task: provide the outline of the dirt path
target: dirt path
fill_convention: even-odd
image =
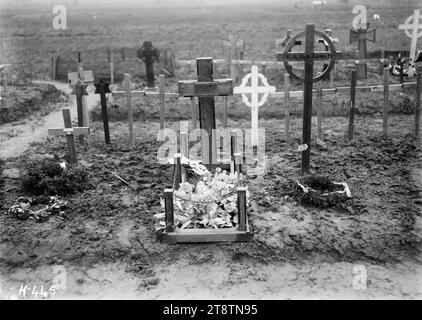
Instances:
[[[63,122],[62,113],[62,108],[65,107],[69,108],[73,119],[77,119],[76,96],[71,95],[69,101],[65,103],[58,103],[56,110],[41,118],[34,121],[27,121],[7,124],[0,126],[0,131],[6,138],[0,138],[0,159],[6,159],[10,157],[18,157],[26,150],[31,143],[41,141],[47,134],[48,129],[62,126]],[[87,101],[88,109],[91,110],[95,107],[99,100],[99,96],[94,94],[94,87],[88,87],[88,94]],[[68,85],[69,84],[57,82],[35,81],[36,83],[49,84],[53,84],[57,89],[69,94],[72,92]]]

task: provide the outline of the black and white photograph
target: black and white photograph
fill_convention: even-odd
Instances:
[[[0,0],[0,300],[131,300],[161,303],[152,319],[225,318],[235,316],[261,317],[268,309],[258,301],[313,300],[422,300],[422,160],[421,137],[422,61],[422,0]]]

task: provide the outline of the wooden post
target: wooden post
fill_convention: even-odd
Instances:
[[[193,130],[195,130],[197,127],[197,116],[196,112],[195,97],[191,97],[190,99],[191,105],[192,125]]]
[[[237,190],[237,199],[238,219],[238,230],[241,231],[246,231],[246,188],[244,187],[239,187]]]
[[[403,84],[404,82],[404,57],[401,52],[399,55],[400,77],[400,84]]]
[[[89,95],[86,91],[87,85],[83,84],[79,81],[78,81],[75,86],[73,91],[72,92],[73,95],[76,95],[77,108],[78,122],[78,127],[84,127],[83,106],[83,96]],[[83,135],[79,135],[79,141],[82,145],[84,143],[84,139]]]
[[[189,154],[188,149],[189,148],[188,143],[188,133],[183,131],[181,131],[180,134],[180,153],[182,157],[184,157],[189,158]],[[185,168],[182,167],[181,170],[181,182],[186,182],[186,172]]]
[[[125,61],[126,60],[125,53],[125,49],[123,48],[121,48],[121,51],[122,61]]]
[[[386,138],[388,137],[388,133],[387,129],[388,125],[388,121],[389,103],[389,69],[388,67],[384,69],[384,99],[383,118],[383,137]]]
[[[416,99],[415,118],[415,136],[418,142],[419,140],[420,142],[420,126],[421,108],[421,104],[422,84],[422,70],[417,73],[417,80]]]
[[[330,88],[333,88],[334,87],[334,83],[336,68],[336,63],[330,73]]]
[[[68,146],[70,163],[74,163],[75,164],[77,163],[77,159],[75,143],[74,135],[72,134],[67,134],[66,137]],[[62,112],[63,113],[64,125],[65,128],[72,128],[72,124],[71,120],[70,111],[69,109],[63,109]]]
[[[351,86],[350,97],[350,103],[349,118],[349,122],[348,135],[349,141],[353,140],[354,134],[354,117],[356,92],[357,78],[357,71],[353,69],[352,74]]]
[[[127,105],[129,132],[129,144],[132,149],[134,146],[134,140],[133,119],[133,115],[131,101],[131,97],[130,78],[130,74],[125,73],[127,74],[124,74],[124,82],[123,84],[125,92],[126,90]]]
[[[307,145],[306,150],[302,151],[302,174],[309,174],[310,170],[310,157],[311,141],[312,115],[313,83],[313,79],[314,61],[311,59],[305,59],[305,70],[304,93],[304,102],[303,125],[303,141],[302,143]],[[314,53],[314,48],[315,26],[308,24],[306,27],[305,55],[310,56]]]
[[[57,59],[56,57],[52,57],[52,72],[51,76],[52,80],[56,80],[57,78]]]
[[[83,126],[88,127],[89,127],[89,114],[86,97],[82,97],[82,116]],[[86,83],[85,82],[84,76],[84,72],[83,65],[81,59],[81,52],[78,52],[78,72],[79,78],[82,84]]]
[[[180,154],[176,154],[174,157],[174,179],[173,188],[174,190],[178,190],[182,181],[182,175],[181,156]]]
[[[236,130],[232,130],[230,131],[231,147],[231,161],[235,162],[235,154],[239,153],[238,152],[237,143],[237,134]]]
[[[102,116],[104,131],[105,138],[106,144],[110,144],[110,138],[109,125],[107,107],[106,93],[111,93],[111,91],[109,87],[111,82],[107,82],[102,79],[102,80],[95,84],[96,89],[95,94],[100,94],[101,107],[102,111]]]
[[[114,53],[108,47],[108,60],[110,68],[110,82],[113,83],[114,83]]]
[[[381,50],[381,58],[379,64],[379,75],[382,76],[384,71],[385,65],[384,58],[385,60],[385,50],[383,47]]]
[[[284,90],[285,98],[284,96],[285,110],[285,133],[286,141],[289,142],[290,140],[290,74],[286,72],[284,75]]]
[[[165,120],[164,116],[165,110],[165,76],[162,74],[160,74],[159,79],[159,85],[160,105],[160,129],[163,130],[165,126]]]
[[[316,101],[317,107],[317,133],[318,139],[323,140],[322,129],[322,102],[323,104],[322,97],[322,81],[321,81],[317,83],[317,97]]]
[[[174,214],[173,193],[173,189],[166,189],[164,190],[165,208],[165,220],[166,226],[165,231],[168,232],[173,232],[175,228],[174,221]]]
[[[228,127],[228,98],[229,97],[225,96],[223,98],[224,107],[223,108],[223,127],[226,128]]]

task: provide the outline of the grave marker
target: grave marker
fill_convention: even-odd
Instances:
[[[123,86],[126,94],[127,100],[128,123],[129,127],[129,144],[132,149],[134,145],[134,141],[133,120],[133,114],[131,102],[131,89],[130,84],[131,86],[130,78],[130,74],[125,73],[124,76]]]
[[[355,43],[353,42],[358,42],[359,60],[363,60],[367,59],[367,41],[376,42],[376,29],[369,29],[370,24],[368,22],[365,28],[360,28],[356,30],[350,30],[350,44]],[[357,73],[358,79],[367,79],[367,66],[366,62],[364,63],[359,63],[357,67]]]
[[[152,45],[151,41],[145,41],[140,49],[138,49],[137,54],[138,58],[142,60],[145,64],[146,68],[147,86],[147,88],[151,88],[150,89],[154,88],[155,90],[155,79],[153,66],[154,62],[154,60],[158,62],[159,62],[159,50],[157,49]]]
[[[109,125],[107,107],[106,93],[111,93],[111,91],[109,87],[110,86],[110,82],[106,82],[105,80],[101,79],[100,81],[95,84],[96,89],[95,94],[100,94],[101,108],[102,112],[101,113],[103,122],[104,132],[106,144],[110,144],[110,140]]]
[[[353,140],[354,134],[354,116],[356,99],[356,95],[357,75],[357,71],[353,69],[352,74],[351,84],[350,93],[350,103],[349,118],[349,122],[348,135],[349,141]]]
[[[73,90],[71,93],[72,95],[76,95],[77,108],[78,122],[78,126],[80,127],[84,127],[83,96],[89,95],[88,94],[86,90],[88,86],[89,85],[82,84],[79,80],[75,85]],[[82,145],[84,141],[84,139],[83,135],[79,135],[79,141]]]
[[[388,122],[389,102],[389,69],[388,67],[384,69],[384,98],[383,117],[383,137],[386,138],[388,137],[388,132],[387,130],[388,126]]]
[[[415,116],[415,137],[419,142],[420,140],[420,128],[421,106],[422,84],[422,51],[418,51],[418,53],[415,58],[415,63],[417,75],[416,101]]]
[[[400,30],[404,30],[407,36],[411,39],[410,56],[412,63],[414,63],[416,54],[418,38],[422,36],[422,17],[420,14],[420,10],[414,10],[414,14],[407,18],[408,19],[404,22],[406,23],[398,26]]]
[[[76,151],[74,135],[78,135],[80,136],[85,135],[89,135],[90,131],[88,127],[72,127],[71,118],[69,109],[63,109],[64,128],[56,129],[48,129],[48,134],[54,136],[66,136],[67,140],[69,155],[69,159],[70,163],[77,163],[77,158]]]
[[[213,62],[212,58],[197,58],[197,80],[179,81],[178,85],[180,97],[198,97],[199,103],[199,117],[201,133],[202,157],[202,164],[216,164],[217,151],[216,148],[215,137],[212,131],[216,128],[215,121],[215,96],[227,96],[233,94],[233,83],[231,79],[226,79],[214,80],[213,75]]]
[[[251,108],[252,136],[252,146],[254,147],[258,145],[258,108],[264,105],[270,93],[275,93],[276,89],[274,86],[270,86],[265,76],[258,72],[258,66],[251,66],[251,73],[250,73],[244,77],[240,86],[234,88],[234,94],[241,94],[243,102],[249,107]],[[248,99],[247,94],[251,94],[251,100]],[[251,86],[246,86],[249,81],[251,82]],[[259,79],[262,83],[262,86],[259,86]],[[260,97],[260,93],[262,96]]]
[[[233,34],[229,33],[227,35],[228,39],[223,39],[222,41],[222,45],[224,48],[228,48],[229,52],[227,56],[226,62],[228,70],[229,70],[229,78],[233,78],[237,77],[236,72],[235,66],[232,62],[233,57],[235,58],[233,59],[238,59],[243,60],[243,53],[245,49],[245,44],[244,39],[240,38]],[[241,53],[240,57],[239,58],[238,51],[239,49]]]
[[[315,31],[315,25],[311,24],[308,24],[305,31],[300,32],[292,38],[283,52],[277,54],[277,60],[283,61],[287,72],[294,77],[304,82],[304,100],[303,123],[302,144],[307,146],[302,151],[302,174],[309,174],[310,170],[311,129],[312,127],[312,109],[313,87],[313,83],[321,80],[330,72],[334,65],[335,59],[342,54],[336,51],[334,45],[327,35],[319,31]],[[329,44],[330,52],[315,52],[315,36],[316,35],[324,39]],[[323,61],[325,60],[330,60],[330,63],[327,68],[323,70],[323,72],[316,76],[314,76],[314,61]],[[289,63],[289,61],[305,61],[305,72],[304,76],[298,75]],[[296,52],[290,52],[295,45],[295,39],[305,36],[305,52],[300,53]]]

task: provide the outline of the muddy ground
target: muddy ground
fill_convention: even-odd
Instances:
[[[300,176],[300,155],[296,150],[300,139],[301,118],[292,118],[293,141],[286,144],[283,133],[284,123],[280,120],[260,120],[260,127],[266,127],[266,152],[268,159],[268,175],[247,181],[253,200],[250,210],[250,222],[255,236],[252,243],[173,245],[164,244],[154,230],[154,214],[160,212],[159,200],[164,189],[172,184],[171,168],[157,164],[156,153],[160,144],[153,133],[158,131],[158,122],[136,122],[136,150],[128,149],[127,125],[121,122],[111,123],[112,145],[105,147],[101,123],[95,122],[95,129],[86,146],[77,146],[82,165],[89,167],[94,185],[91,189],[68,198],[70,204],[64,215],[51,217],[47,222],[39,223],[31,220],[21,221],[4,213],[22,192],[19,184],[23,161],[29,158],[58,155],[62,159],[66,158],[66,147],[62,139],[49,138],[44,142],[36,143],[20,158],[6,160],[3,164],[5,200],[1,210],[1,269],[15,280],[25,277],[16,270],[36,270],[36,282],[46,277],[45,273],[55,265],[87,270],[96,266],[91,277],[98,279],[101,267],[116,275],[117,270],[135,277],[138,288],[134,295],[140,297],[149,297],[148,288],[155,290],[158,297],[167,296],[162,286],[163,274],[170,272],[172,284],[188,277],[179,274],[180,267],[186,264],[193,268],[204,265],[216,277],[223,277],[222,287],[227,286],[226,272],[233,272],[242,278],[250,278],[245,270],[265,270],[265,265],[278,266],[282,271],[288,264],[309,266],[315,262],[322,269],[343,263],[349,264],[349,279],[354,265],[383,266],[410,265],[411,273],[418,272],[420,261],[421,188],[420,147],[411,135],[412,116],[391,116],[389,129],[391,139],[381,139],[382,122],[379,117],[358,116],[356,142],[348,143],[345,138],[347,119],[339,117],[324,118],[324,140],[327,144],[327,150],[312,149],[312,172],[327,174],[335,181],[348,182],[353,195],[353,205],[326,210],[302,206],[289,196],[289,182]],[[415,278],[402,285],[409,298],[420,297],[420,288],[414,284]],[[91,279],[92,285],[82,291],[80,286],[67,293],[98,296],[93,287],[99,283]],[[247,128],[249,124],[247,120],[230,122],[232,127]],[[301,291],[298,296],[310,297],[322,293],[319,285],[313,294]],[[132,184],[130,188],[114,177],[114,172]],[[267,285],[272,275],[268,275],[260,279],[254,279]],[[387,290],[381,294],[404,297],[400,290],[394,294]],[[79,277],[88,281],[90,277],[80,275],[73,281],[82,286]],[[346,296],[347,285],[339,283],[340,291]],[[270,297],[259,290],[253,297]],[[104,280],[105,285],[116,286],[113,280]],[[169,127],[177,128],[178,123],[170,123]],[[301,284],[292,280],[297,290]],[[329,290],[324,293],[329,295],[334,292]],[[199,271],[197,280],[202,279]]]

